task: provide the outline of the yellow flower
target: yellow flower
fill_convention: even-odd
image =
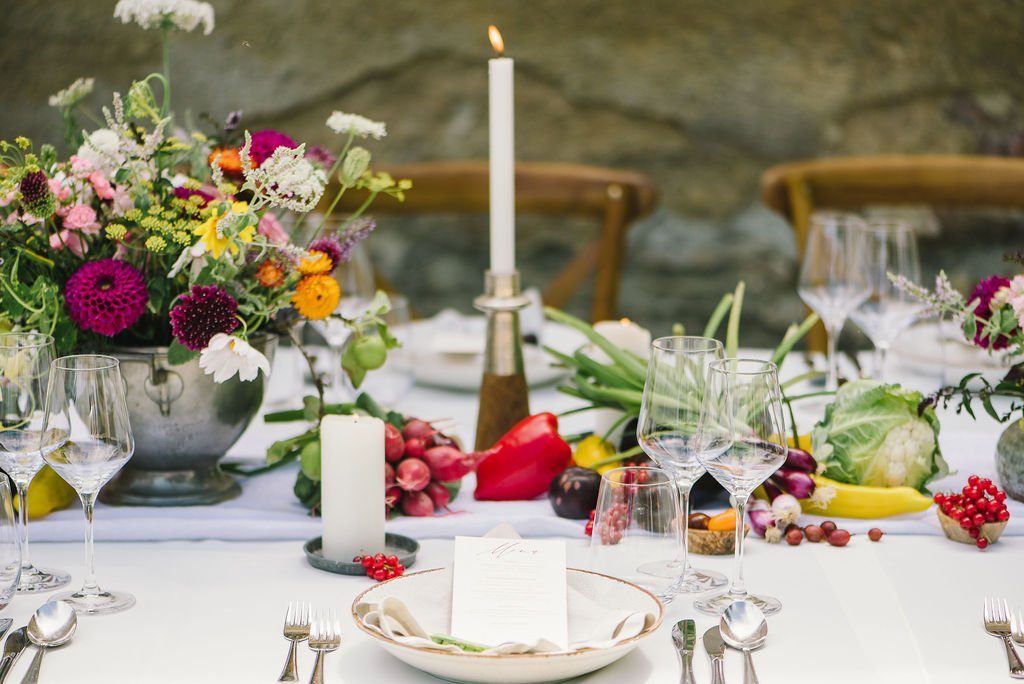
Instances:
[[[329,273],[333,269],[333,265],[329,256],[324,252],[317,250],[311,250],[308,257],[301,257],[299,265],[299,271],[304,275],[317,275]]]
[[[322,320],[332,313],[338,305],[341,294],[340,286],[332,277],[325,275],[309,275],[300,280],[296,287],[292,301],[299,313],[310,320]]]
[[[162,237],[154,235],[149,237],[145,242],[145,247],[149,250],[155,252],[161,252],[167,245],[166,241]]]
[[[284,272],[279,264],[274,259],[267,259],[261,263],[256,272],[255,277],[258,282],[265,287],[272,288],[279,286],[284,282],[285,276]]]
[[[246,243],[251,242],[256,232],[255,226],[247,226],[235,236],[226,235],[218,236],[217,231],[217,224],[221,215],[215,207],[208,219],[193,231],[200,236],[200,241],[215,258],[220,258],[226,248],[233,255],[237,255],[239,250],[237,240]],[[233,202],[231,209],[232,214],[239,215],[247,213],[248,207],[247,202]]]

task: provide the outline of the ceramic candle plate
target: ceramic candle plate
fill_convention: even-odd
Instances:
[[[304,549],[308,562],[315,568],[329,572],[348,575],[365,575],[365,570],[361,564],[345,561],[334,561],[324,557],[322,551],[322,537],[317,537],[306,542]],[[415,563],[416,555],[420,547],[419,543],[413,539],[402,535],[387,533],[385,537],[385,548],[382,552],[386,555],[395,555],[407,569]]]
[[[398,643],[363,625],[355,613],[355,606],[361,602],[377,602],[389,596],[401,599],[428,633],[446,633],[450,619],[451,573],[439,568],[409,574],[373,586],[357,596],[352,605],[352,617],[358,627],[399,660],[437,677],[455,682],[507,684],[534,684],[566,680],[600,669],[622,658],[655,633],[662,621],[663,607],[652,594],[628,582],[588,571],[573,569],[567,570],[567,583],[588,594],[600,597],[601,605],[613,610],[650,613],[656,617],[652,624],[635,636],[608,648],[575,650],[566,652],[495,655],[418,648]],[[589,626],[569,609],[569,642],[578,641]]]

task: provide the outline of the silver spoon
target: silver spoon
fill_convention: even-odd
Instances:
[[[721,618],[719,628],[724,641],[731,647],[742,651],[745,657],[744,678],[744,684],[758,684],[758,679],[754,667],[751,652],[763,646],[767,639],[768,626],[764,614],[755,604],[747,600],[736,600],[728,607]]]
[[[46,649],[55,647],[65,644],[72,638],[77,626],[77,616],[71,605],[64,601],[49,601],[38,609],[30,620],[27,629],[27,634],[30,641],[37,646],[37,651],[21,684],[37,684],[43,655]]]

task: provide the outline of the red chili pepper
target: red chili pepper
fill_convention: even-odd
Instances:
[[[477,482],[474,497],[479,500],[527,500],[536,498],[547,491],[551,480],[572,464],[571,447],[559,436],[557,417],[550,413],[540,413],[526,418],[513,427],[490,449],[480,454],[482,458],[476,468]]]

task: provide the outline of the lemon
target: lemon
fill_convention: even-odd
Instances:
[[[64,481],[49,465],[45,465],[30,483],[27,499],[28,503],[28,518],[33,519],[38,519],[54,511],[67,507],[76,499],[76,494],[73,488]],[[18,500],[15,495],[14,500],[15,511],[18,509]]]

